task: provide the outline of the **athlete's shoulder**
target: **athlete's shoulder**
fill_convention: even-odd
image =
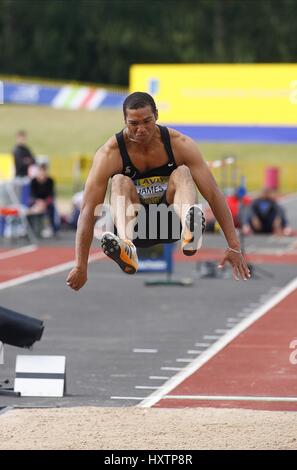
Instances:
[[[170,139],[173,144],[182,145],[193,144],[194,142],[194,140],[189,137],[181,132],[180,132],[175,129],[170,128],[172,127],[168,127],[169,135],[170,135]]]
[[[118,146],[117,141],[115,136],[111,136],[104,144],[97,148],[95,153],[94,160],[108,159],[109,160],[114,158],[118,159],[119,155],[120,155]]]
[[[193,139],[178,131],[174,129],[169,129],[171,144],[175,159],[175,160],[178,165],[187,164],[191,161],[202,161],[202,156],[197,144]]]
[[[97,149],[94,158],[94,162],[100,165],[103,164],[107,165],[113,168],[114,173],[122,172],[122,163],[118,146],[117,141],[115,136],[111,136],[104,144]]]

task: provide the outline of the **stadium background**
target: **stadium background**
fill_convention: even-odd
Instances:
[[[245,253],[253,271],[251,281],[234,283],[230,268],[218,278],[216,267],[225,250],[226,242],[220,233],[205,234],[202,251],[186,261],[177,247],[173,256],[176,278],[194,278],[193,286],[185,288],[144,287],[146,275],[126,276],[104,256],[95,240],[90,263],[88,284],[77,294],[65,285],[68,270],[74,265],[74,230],[62,230],[58,238],[40,239],[36,245],[22,246],[24,239],[0,238],[0,275],[1,305],[43,320],[45,324],[44,337],[34,348],[34,354],[67,356],[67,394],[62,397],[0,397],[0,448],[53,449],[145,449],[218,449],[296,449],[296,320],[296,237],[250,236],[244,240]],[[280,172],[280,196],[280,200],[296,230],[296,68],[297,44],[296,1],[250,0],[153,1],[129,0],[0,0],[0,79],[4,84],[4,104],[0,106],[0,161],[3,166],[13,145],[15,132],[22,127],[28,131],[29,144],[35,154],[49,156],[50,170],[58,184],[58,202],[65,208],[75,190],[81,189],[96,148],[123,125],[121,100],[129,90],[139,87],[154,94],[159,105],[161,122],[192,132],[207,161],[236,156],[236,171],[227,175],[224,168],[212,168],[220,186],[236,185],[244,175],[248,191],[253,193],[263,187],[267,169],[276,167]],[[33,353],[5,344],[5,362],[0,371],[0,379],[14,380],[16,355]],[[198,269],[204,262],[213,267],[212,277],[199,276]],[[179,101],[181,88],[190,89],[192,94]],[[153,406],[151,400],[155,392],[161,400]],[[149,273],[153,280],[159,279],[160,273]],[[173,391],[171,380],[178,385],[178,390]],[[215,398],[205,403],[201,396]],[[137,406],[147,400],[145,410]]]
[[[0,79],[4,84],[4,105],[0,109],[0,154],[6,154],[12,150],[16,129],[26,127],[33,152],[50,157],[52,172],[57,181],[60,196],[68,197],[83,184],[95,150],[112,134],[123,126],[121,104],[123,97],[129,90],[129,72],[131,90],[144,89],[152,93],[160,107],[160,121],[179,128],[195,138],[207,160],[215,160],[231,154],[237,157],[237,176],[245,175],[249,191],[260,190],[265,181],[266,167],[278,167],[280,174],[280,190],[287,193],[297,187],[296,165],[297,115],[296,82],[297,78],[296,53],[296,25],[293,20],[295,1],[286,0],[280,4],[271,0],[242,2],[231,0],[224,2],[214,0],[198,2],[156,1],[150,6],[141,1],[92,1],[42,2],[29,0],[17,1],[1,0],[0,21]],[[61,41],[58,32],[62,23],[65,28],[65,40]],[[220,179],[219,171],[214,170],[216,178]]]

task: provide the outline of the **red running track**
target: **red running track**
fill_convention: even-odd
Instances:
[[[19,254],[5,259],[0,259],[0,283],[11,280],[49,268],[53,268],[65,263],[73,261],[74,262],[74,247],[38,247],[36,250],[28,253]],[[98,250],[92,250],[91,254],[98,252]],[[9,251],[2,251],[2,253],[9,253]]]
[[[265,410],[297,411],[297,349],[292,349],[293,347],[297,348],[297,289],[296,289],[276,305],[233,340],[199,369],[172,390],[165,396],[187,396],[187,399],[178,399],[172,398],[162,399],[153,406],[157,407],[168,407],[172,408],[187,407],[243,408]],[[284,402],[262,401],[263,397],[291,397],[296,398],[296,402]],[[220,400],[204,400],[190,398],[194,396],[206,396],[223,396]],[[231,397],[262,397],[261,401],[231,400]]]
[[[74,247],[38,247],[35,251],[21,254],[4,259],[0,259],[0,283],[7,281],[42,270],[60,265],[64,263],[74,261]],[[248,260],[255,263],[280,264],[297,264],[297,253],[287,253],[280,255],[255,254],[247,256]],[[185,257],[178,249],[174,254],[174,260],[178,262],[193,262],[209,260],[213,260],[219,262],[223,254],[223,250],[217,249],[203,249],[192,257]],[[92,250],[91,254],[98,253],[102,250]],[[9,250],[1,250],[0,253],[9,253]],[[104,257],[102,260],[107,261],[108,259]]]

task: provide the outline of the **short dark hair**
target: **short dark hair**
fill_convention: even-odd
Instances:
[[[126,117],[126,113],[127,109],[137,109],[142,108],[147,106],[151,106],[154,115],[156,116],[157,114],[157,109],[156,104],[152,96],[147,93],[143,92],[135,92],[127,96],[123,104],[123,111],[125,119]]]
[[[19,136],[25,137],[27,136],[27,132],[26,131],[21,129],[22,130],[18,130],[16,135]]]
[[[48,164],[46,162],[42,162],[38,164],[38,167],[43,170],[46,171],[48,170]]]

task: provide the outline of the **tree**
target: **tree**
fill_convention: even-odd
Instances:
[[[270,62],[295,62],[297,55],[297,24],[295,20],[297,0],[284,0],[280,2],[272,0],[153,0],[149,3],[145,0],[0,0],[0,73],[127,85],[129,66],[134,63]]]

